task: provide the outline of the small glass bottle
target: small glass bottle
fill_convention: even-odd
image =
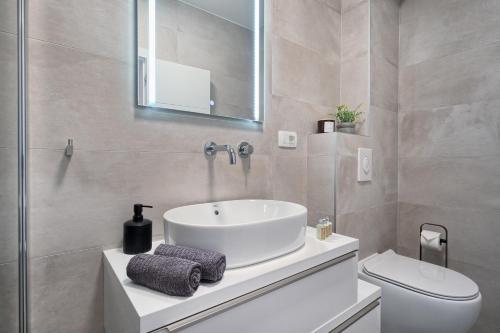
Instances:
[[[327,237],[327,226],[324,219],[320,219],[317,225],[316,224],[317,235],[317,239],[321,240],[325,240]]]
[[[333,230],[333,226],[329,218],[330,217],[326,217],[323,219],[325,224],[327,228],[327,236],[328,238],[331,234],[332,236]]]

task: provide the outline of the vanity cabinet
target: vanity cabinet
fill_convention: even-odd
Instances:
[[[356,255],[351,255],[327,263],[321,267],[310,269],[254,292],[255,298],[245,302],[245,296],[236,299],[233,305],[226,309],[222,306],[219,312],[212,316],[207,312],[207,318],[189,326],[190,319],[186,320],[187,327],[178,329],[175,323],[163,332],[194,333],[205,333],[209,332],[228,333],[282,332],[293,333],[311,332],[355,303],[357,298]]]
[[[294,326],[294,322],[298,320],[303,320],[312,309],[309,309],[304,312],[297,314],[297,317],[290,316],[286,318],[282,319],[272,315],[278,313],[269,313],[264,317],[252,322],[247,314],[243,312],[239,314],[229,310],[225,316],[218,316],[211,318],[204,323],[200,323],[184,329],[170,331],[165,328],[154,333],[168,333],[177,332],[184,333],[231,332],[250,332],[254,333],[258,332],[287,333],[291,332],[332,333],[381,333],[381,318],[380,289],[376,287],[372,286],[372,290],[368,293],[358,296],[359,301],[353,306],[343,313],[343,317],[347,319],[342,322],[342,316],[333,317],[327,324],[321,327],[305,331],[299,331],[298,327]],[[276,327],[269,327],[260,320],[272,317]],[[360,306],[363,301],[376,299],[364,308]],[[255,311],[250,307],[242,307],[240,310]],[[286,304],[279,304],[280,307],[287,308]],[[365,282],[360,280],[360,284]],[[244,316],[243,320],[240,315]]]
[[[381,308],[379,302],[375,301],[375,307],[367,312],[361,311],[362,313],[359,317],[355,314],[345,322],[341,324],[332,330],[328,331],[328,333],[381,333]],[[226,325],[236,319],[232,318],[225,321],[219,318],[218,323],[212,327],[209,325],[198,325],[182,330],[174,332],[189,333],[196,333],[200,332],[204,333],[211,332],[251,332],[253,333],[260,332],[285,333],[294,332],[293,325],[288,318],[278,323],[279,328],[271,330],[263,327],[260,322],[256,322],[252,323],[248,326],[239,328],[235,331],[228,328],[226,330]],[[160,330],[153,333],[173,333],[165,328]],[[316,333],[322,332],[324,330],[313,330],[311,331],[301,331]],[[300,318],[304,318],[305,314],[301,314]],[[247,324],[246,322],[242,322],[241,325]],[[215,320],[211,323],[215,324]]]
[[[105,327],[107,333],[206,333],[210,332],[225,333],[268,333],[310,333],[348,332],[379,333],[379,311],[373,306],[380,296],[379,288],[357,279],[357,240],[339,235],[334,235],[327,241],[318,241],[315,237],[315,229],[308,228],[304,247],[291,254],[263,263],[226,271],[223,280],[215,284],[202,284],[194,295],[188,298],[171,297],[134,284],[126,277],[125,268],[130,258],[118,249],[105,251],[104,269],[105,283]]]

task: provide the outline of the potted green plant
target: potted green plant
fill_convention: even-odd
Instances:
[[[355,133],[355,127],[356,123],[360,121],[360,116],[364,113],[359,111],[362,104],[359,104],[356,108],[352,109],[347,105],[343,104],[336,107],[337,111],[335,115],[337,122],[337,128],[339,132],[348,133]]]

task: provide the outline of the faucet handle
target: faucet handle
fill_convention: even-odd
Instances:
[[[205,142],[204,148],[205,149],[203,149],[206,156],[215,156],[217,152],[216,150],[216,146],[217,146],[215,142],[210,141],[206,143]]]
[[[243,141],[238,146],[238,155],[242,158],[248,158],[254,151],[254,147],[247,142]]]

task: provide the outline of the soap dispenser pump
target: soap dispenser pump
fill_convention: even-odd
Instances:
[[[148,252],[152,247],[152,221],[148,219],[144,219],[142,212],[143,212],[143,208],[154,208],[151,206],[139,204],[134,204],[134,215],[132,219],[124,223],[123,232],[123,252],[126,254],[136,254]]]

